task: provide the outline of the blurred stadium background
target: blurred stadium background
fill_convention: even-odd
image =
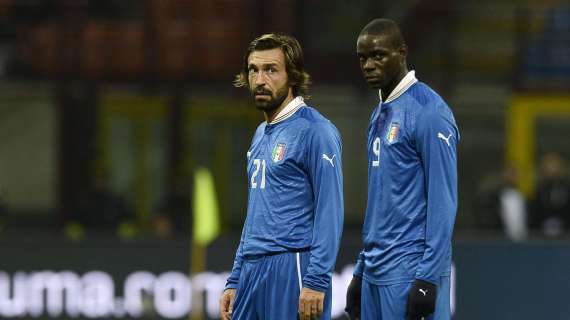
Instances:
[[[451,104],[462,134],[459,156],[460,201],[455,232],[454,319],[570,319],[566,291],[570,284],[570,192],[564,165],[570,158],[570,5],[567,1],[545,0],[377,1],[305,0],[0,0],[0,307],[1,319],[133,318],[146,319],[216,319],[218,298],[234,255],[245,214],[246,196],[245,155],[253,130],[262,119],[245,91],[232,88],[233,75],[239,70],[244,48],[255,36],[272,31],[291,33],[301,41],[313,82],[311,103],[332,120],[343,134],[346,213],[343,243],[336,272],[333,314],[341,320],[345,287],[350,279],[350,269],[359,247],[366,196],[365,127],[377,97],[362,81],[354,49],[358,32],[373,17],[389,17],[401,22],[410,50],[408,63],[421,80],[431,85]],[[555,176],[556,188],[541,190],[542,182]],[[505,190],[522,197],[505,197]]]

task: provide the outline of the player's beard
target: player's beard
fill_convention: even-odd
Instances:
[[[265,112],[270,113],[280,107],[284,100],[287,98],[289,89],[288,85],[284,85],[283,87],[277,89],[274,95],[269,89],[259,88],[252,91],[252,96],[253,94],[255,104],[257,109]],[[259,100],[255,99],[255,96],[260,93],[270,96],[270,99],[266,100]]]

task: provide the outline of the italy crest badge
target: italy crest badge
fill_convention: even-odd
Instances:
[[[277,143],[274,148],[272,154],[272,158],[273,162],[278,162],[284,159],[286,148],[286,144],[284,143]]]
[[[390,125],[390,127],[387,134],[386,139],[389,144],[391,144],[397,141],[399,132],[400,124],[397,122],[392,122]]]

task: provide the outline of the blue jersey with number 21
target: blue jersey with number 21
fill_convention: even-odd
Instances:
[[[339,132],[332,123],[314,109],[305,105],[299,96],[296,100],[298,106],[292,110],[286,119],[271,124],[263,123],[257,128],[247,155],[247,166],[249,190],[247,214],[232,271],[225,288],[235,288],[238,282],[244,257],[305,250],[310,252],[309,264],[303,280],[303,286],[324,292],[329,287],[341,236],[343,219],[342,171],[341,154],[342,150]]]

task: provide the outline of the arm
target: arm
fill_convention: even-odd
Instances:
[[[232,269],[230,275],[227,280],[224,290],[229,289],[235,289],[239,281],[239,278],[243,261],[242,246],[244,241],[245,233],[246,228],[248,219],[247,217],[243,227],[239,245],[237,250]]]
[[[425,250],[416,272],[414,281],[408,294],[406,316],[411,319],[419,319],[427,316],[435,311],[436,301],[439,279],[444,270],[449,252],[452,233],[455,220],[457,204],[457,184],[456,151],[459,134],[449,110],[442,109],[443,106],[438,106],[428,109],[426,113],[419,116],[416,129],[416,147],[421,157],[424,174],[424,181],[426,201]],[[449,112],[446,118],[441,112]]]
[[[245,219],[240,238],[240,242],[237,250],[232,269],[231,273],[226,282],[225,289],[235,289],[239,281],[239,277],[241,273],[241,269],[243,261],[243,245],[245,241],[245,237],[248,224],[249,220],[249,211]],[[257,127],[255,134],[252,139],[250,149],[256,140],[260,132],[262,132],[263,124],[262,124]],[[249,198],[249,192],[251,192],[248,186],[248,200]],[[247,155],[247,161],[249,161],[249,155]]]
[[[343,220],[343,184],[341,154],[342,150],[340,137],[336,129],[331,123],[315,124],[307,136],[308,147],[307,152],[307,167],[312,187],[314,199],[314,222],[309,264],[303,280],[303,286],[317,291],[324,292],[329,288],[332,274],[338,252],[342,230]]]
[[[241,272],[241,269],[243,261],[243,254],[242,247],[244,238],[245,230],[247,223],[247,217],[242,232],[240,242],[237,250],[232,269],[231,273],[227,280],[225,287],[219,302],[220,306],[220,316],[222,320],[229,320],[232,316],[234,300],[235,300],[236,290]]]
[[[455,221],[457,204],[457,172],[456,155],[459,133],[455,125],[452,121],[452,115],[445,117],[434,108],[419,117],[416,130],[417,147],[422,159],[425,178],[425,185],[427,200],[426,223],[425,235],[426,247],[423,257],[418,267],[415,278],[434,284],[439,283],[439,278],[446,266],[445,262],[447,257]]]

